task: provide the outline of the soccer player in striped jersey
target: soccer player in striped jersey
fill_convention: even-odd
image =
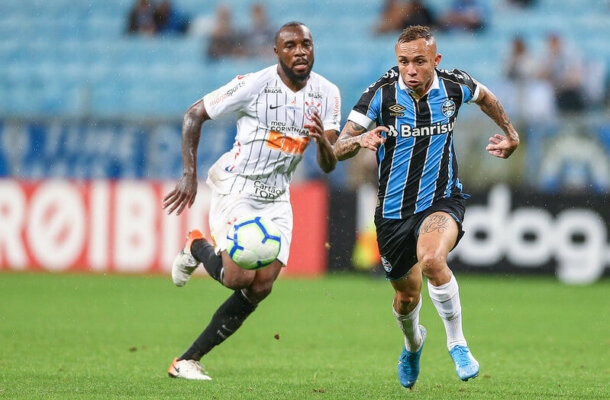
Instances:
[[[184,116],[182,136],[183,175],[174,189],[165,196],[163,206],[170,213],[180,213],[193,204],[197,190],[196,157],[202,125],[205,121],[230,114],[237,115],[237,134],[232,149],[220,157],[208,171],[207,183],[212,189],[209,222],[212,239],[209,243],[200,231],[194,230],[188,234],[186,244],[174,261],[172,268],[172,280],[178,286],[183,286],[197,267],[202,263],[209,275],[234,292],[218,309],[205,329],[184,354],[173,361],[168,371],[171,377],[199,380],[212,379],[203,371],[200,361],[202,357],[236,331],[262,300],[268,296],[276,279],[288,260],[293,223],[289,194],[289,184],[307,146],[313,142],[317,150],[317,163],[326,174],[334,169],[337,161],[332,148],[339,134],[341,102],[339,89],[332,83],[312,71],[314,60],[314,43],[309,29],[300,22],[290,22],[280,27],[275,38],[275,49],[277,64],[256,72],[237,77],[227,84],[205,96],[190,107]],[[259,215],[271,219],[281,231],[281,249],[277,259],[270,265],[260,270],[246,270],[237,266],[226,252],[226,236],[232,224],[237,218],[248,215]]]
[[[457,280],[447,264],[448,253],[456,246],[463,234],[462,227],[466,195],[458,178],[458,166],[453,144],[453,128],[460,107],[466,103],[475,103],[496,123],[503,133],[491,136],[486,149],[493,157],[508,158],[519,145],[519,137],[499,101],[490,90],[461,70],[450,71],[437,68],[442,57],[437,52],[436,42],[428,27],[414,26],[405,29],[400,35],[395,46],[397,64],[366,89],[351,112],[334,148],[338,161],[350,158],[362,148],[376,151],[378,166],[378,198],[375,215],[377,238],[385,274],[394,289],[393,312],[405,338],[398,364],[399,381],[404,387],[411,388],[419,376],[419,362],[427,331],[419,323],[419,315],[422,304],[421,292],[423,281],[422,274],[426,277],[430,296],[445,326],[449,353],[454,362],[458,377],[465,381],[478,375],[480,366],[471,353],[463,333],[461,306]]]

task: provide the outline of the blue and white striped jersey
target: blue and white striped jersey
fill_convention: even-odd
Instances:
[[[437,200],[461,193],[462,186],[458,178],[458,167],[453,142],[453,130],[458,111],[462,104],[475,101],[479,94],[478,83],[463,71],[455,69],[452,71],[437,69],[432,86],[426,94],[418,100],[410,94],[409,90],[400,77],[397,67],[393,67],[378,80],[367,88],[349,115],[348,119],[368,129],[381,125],[389,128],[385,144],[378,149],[377,154],[379,183],[376,214],[384,218],[401,219],[422,211],[431,206]]]

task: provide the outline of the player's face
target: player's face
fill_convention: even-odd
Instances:
[[[399,71],[402,78],[407,87],[421,97],[425,94],[432,84],[436,67],[440,61],[441,55],[436,53],[436,46],[433,40],[428,42],[423,38],[408,42],[396,43],[395,49]]]
[[[275,51],[278,57],[278,61],[280,68],[280,75],[286,78],[295,86],[302,87],[308,79],[314,63],[314,51],[313,40],[310,31],[305,27],[300,25],[298,26],[289,26],[280,31],[278,38],[276,42]]]

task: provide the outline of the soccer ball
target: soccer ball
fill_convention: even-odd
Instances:
[[[265,267],[272,263],[277,257],[279,253],[281,245],[281,238],[279,230],[273,222],[261,216],[251,216],[238,219],[233,225],[228,234],[227,238],[228,240],[227,251],[229,255],[236,264],[245,269],[254,270]]]

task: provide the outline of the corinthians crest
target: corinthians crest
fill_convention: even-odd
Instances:
[[[310,122],[313,118],[313,113],[316,112],[321,116],[321,104],[320,102],[310,101],[306,101],[305,104],[305,116]]]

